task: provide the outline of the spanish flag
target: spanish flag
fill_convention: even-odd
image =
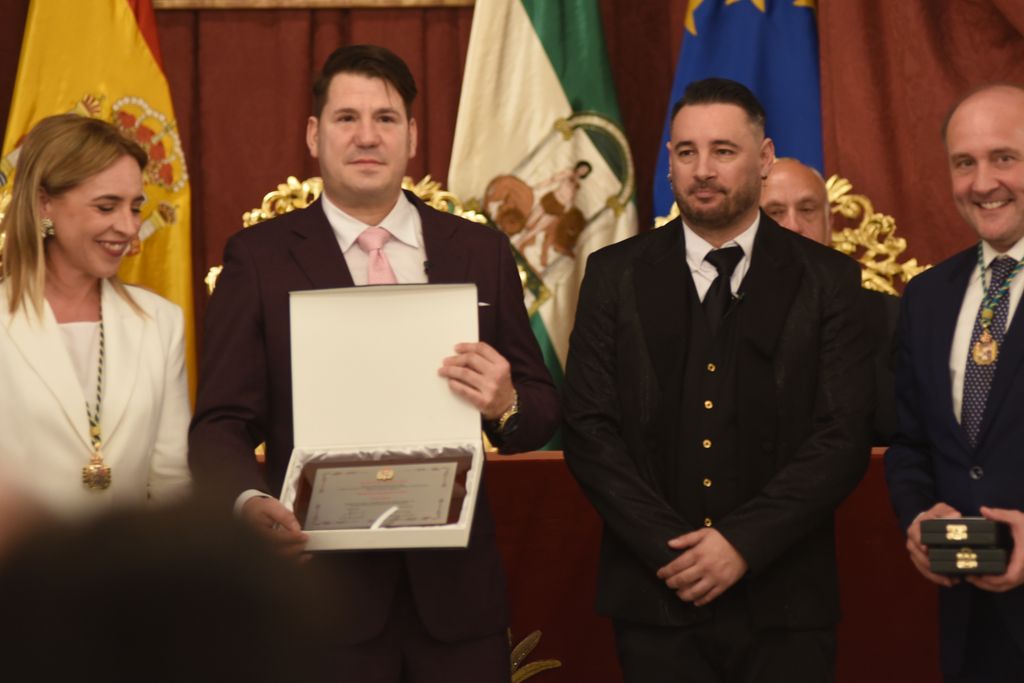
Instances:
[[[139,243],[124,261],[120,273],[123,281],[148,287],[182,307],[186,324],[186,356],[191,386],[195,386],[195,352],[191,262],[190,193],[187,170],[173,110],[168,83],[162,67],[151,0],[32,0],[28,13],[14,93],[0,160],[0,194],[16,170],[19,148],[25,135],[40,119],[69,111],[110,121],[146,149],[150,159],[144,174],[146,200]]]

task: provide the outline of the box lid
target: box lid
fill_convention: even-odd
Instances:
[[[480,417],[477,408],[451,391],[446,380],[436,374],[445,357],[453,355],[456,343],[478,341],[477,291],[474,284],[362,286],[358,287],[290,292],[290,309],[294,438],[296,447],[311,449],[453,442],[472,443],[480,440]]]

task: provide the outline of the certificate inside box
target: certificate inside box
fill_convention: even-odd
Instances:
[[[280,501],[305,519],[309,550],[329,550],[442,547],[466,547],[484,461],[478,412],[469,402],[455,395],[437,372],[443,358],[453,354],[456,343],[478,340],[476,287],[470,284],[378,286],[292,292],[290,296],[294,446]]]
[[[418,453],[410,455],[386,454],[375,460],[329,457],[314,459],[304,465],[295,503],[295,512],[304,530],[350,529],[451,524],[457,522],[465,494],[465,478],[472,461],[472,451],[446,448],[438,455],[431,453]]]

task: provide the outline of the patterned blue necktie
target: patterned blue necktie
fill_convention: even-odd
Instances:
[[[992,381],[998,361],[987,365],[979,365],[974,361],[972,351],[982,333],[981,316],[982,304],[974,325],[967,356],[961,411],[961,424],[965,430],[972,446],[976,446],[983,415]],[[993,260],[990,266],[991,276],[987,296],[993,297],[1017,264],[1016,260],[1010,257],[1001,256]],[[1009,291],[997,301],[989,331],[1001,349],[1007,322],[1009,307]]]

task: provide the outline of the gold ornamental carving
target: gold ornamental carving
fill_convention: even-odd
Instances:
[[[860,263],[862,271],[862,286],[867,289],[897,295],[896,282],[906,283],[931,266],[918,264],[916,258],[898,261],[907,248],[906,238],[896,236],[897,225],[893,217],[875,211],[871,202],[866,196],[852,193],[852,185],[848,180],[833,174],[826,183],[832,214],[857,222],[855,227],[834,228],[832,234],[832,247],[852,257]]]

